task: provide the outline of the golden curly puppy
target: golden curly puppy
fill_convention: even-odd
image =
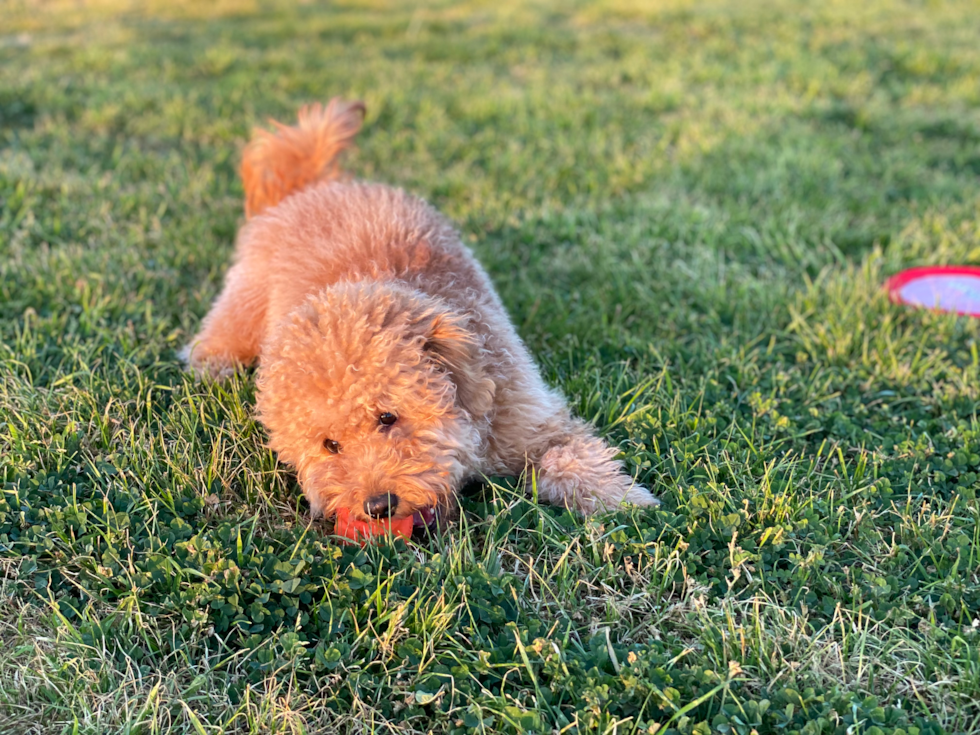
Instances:
[[[414,517],[416,525],[431,525],[437,512],[447,518],[456,512],[455,491],[466,479],[484,474],[520,475],[529,464],[535,468],[539,499],[587,513],[628,502],[651,506],[657,499],[623,472],[614,450],[571,414],[560,395],[546,385],[515,331],[489,279],[448,221],[422,200],[387,185],[338,182],[337,157],[360,129],[364,105],[333,100],[325,107],[314,104],[301,110],[296,128],[276,123],[277,132],[258,131],[245,152],[242,167],[248,221],[239,234],[235,258],[222,292],[183,355],[190,367],[219,377],[258,359],[257,410],[281,459],[295,467],[314,514],[330,514],[345,506],[355,519]]]

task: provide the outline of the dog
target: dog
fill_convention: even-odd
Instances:
[[[275,131],[256,130],[242,160],[246,221],[237,238],[235,257],[220,294],[182,356],[189,369],[219,378],[257,361],[257,415],[281,461],[293,467],[314,515],[332,516],[341,507],[357,520],[414,518],[414,526],[428,527],[459,512],[455,493],[466,480],[484,475],[520,476],[531,466],[539,500],[588,514],[630,503],[647,507],[660,502],[623,470],[614,450],[571,413],[559,393],[547,386],[509,319],[491,281],[451,224],[426,202],[395,187],[347,180],[337,162],[362,126],[364,105],[336,99],[302,108],[295,127],[274,122]]]

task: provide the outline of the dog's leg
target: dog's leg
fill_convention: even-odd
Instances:
[[[238,263],[229,270],[223,290],[204,320],[199,332],[181,352],[181,358],[190,370],[206,373],[216,378],[227,377],[239,367],[250,364],[258,355],[263,332],[267,301],[267,289],[256,280],[254,270],[250,269],[243,263]]]
[[[571,416],[560,395],[548,388],[528,363],[529,370],[516,380],[506,381],[502,390],[498,388],[496,413],[493,423],[491,446],[504,467],[518,473],[529,463],[535,472],[535,480],[539,499],[550,504],[572,508],[585,514],[614,509],[624,502],[642,506],[658,505],[659,501],[645,488],[624,472],[623,464],[615,458],[617,450],[595,435],[586,423]]]
[[[547,448],[531,446],[529,455],[535,467],[538,498],[544,502],[576,509],[585,514],[614,509],[624,502],[644,506],[659,505],[659,501],[645,488],[624,472],[623,464],[616,458],[617,450],[592,433],[584,423],[572,419],[565,425],[569,432],[554,437]]]

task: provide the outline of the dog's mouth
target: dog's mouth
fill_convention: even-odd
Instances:
[[[352,516],[349,508],[342,507],[337,510],[334,520],[334,534],[344,539],[362,544],[374,539],[383,537],[398,536],[406,540],[426,541],[434,534],[439,524],[439,514],[434,507],[420,509],[411,515],[398,519],[389,518],[381,519],[360,520]]]
[[[418,510],[413,514],[413,529],[412,536],[414,540],[419,541],[424,540],[434,534],[439,524],[439,517],[436,508],[431,507]]]
[[[430,528],[437,523],[436,511],[434,507],[417,510],[413,516],[413,527],[417,529],[420,528]]]
[[[422,508],[414,512],[412,519],[412,540],[417,542],[428,541],[435,537],[441,523],[445,528],[445,519],[437,508]]]

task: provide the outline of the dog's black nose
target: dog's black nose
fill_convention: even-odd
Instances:
[[[386,493],[373,496],[365,500],[363,507],[366,514],[376,519],[387,518],[391,516],[396,512],[399,500],[398,496],[393,494]]]

